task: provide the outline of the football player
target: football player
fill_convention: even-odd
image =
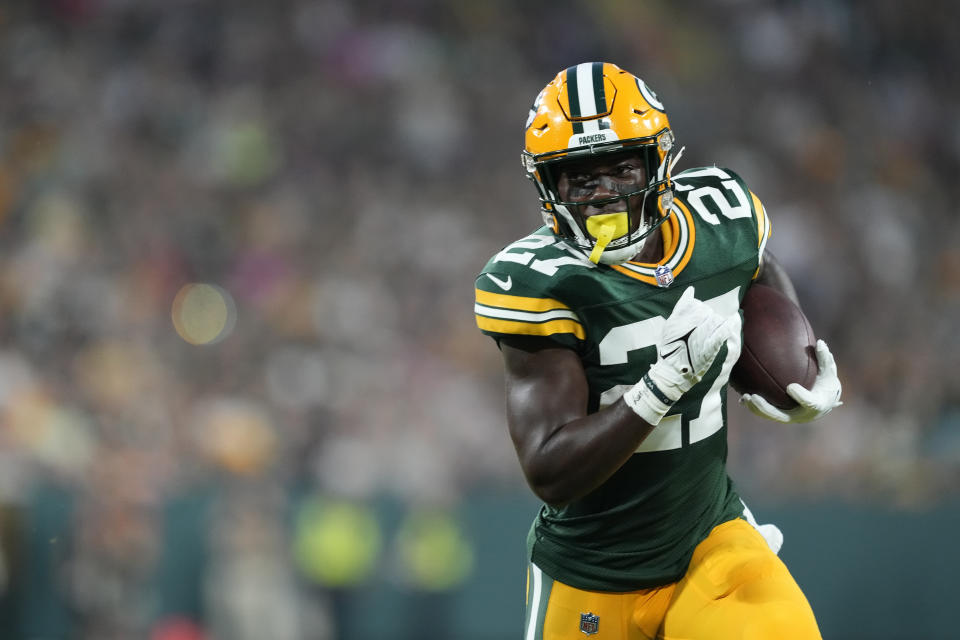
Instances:
[[[530,529],[525,640],[556,640],[594,635],[604,639],[677,638],[820,638],[814,614],[791,574],[776,555],[783,537],[774,525],[757,525],[726,474],[726,391],[729,373],[740,353],[742,331],[739,305],[751,283],[764,282],[797,299],[789,278],[765,249],[771,222],[759,199],[733,171],[717,167],[695,168],[673,175],[675,142],[663,104],[642,80],[611,63],[588,62],[561,71],[537,96],[526,123],[524,168],[537,190],[545,225],[494,255],[476,280],[476,318],[479,328],[499,344],[505,368],[508,427],[523,471],[532,490],[545,502]],[[816,419],[839,405],[840,387],[830,350],[820,341],[817,348],[820,373],[812,389],[790,386],[799,407],[783,412],[756,395],[741,399],[752,411],[776,421],[799,422]]]

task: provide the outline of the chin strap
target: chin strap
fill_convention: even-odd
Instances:
[[[685,146],[683,146],[672,159],[669,164],[667,171],[667,179],[671,178],[673,168],[676,165],[685,149]]]

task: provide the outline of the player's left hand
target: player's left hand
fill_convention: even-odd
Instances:
[[[799,406],[791,409],[779,409],[757,394],[744,394],[739,401],[758,416],[783,423],[802,423],[814,421],[844,403],[840,400],[842,388],[837,373],[837,369],[834,358],[827,345],[823,340],[817,340],[816,349],[819,371],[812,388],[808,390],[796,382],[787,386],[786,391],[789,396],[796,400]]]

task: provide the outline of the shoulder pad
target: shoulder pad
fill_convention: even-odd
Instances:
[[[728,180],[734,180],[746,189],[746,186],[742,178],[735,172],[727,168],[715,167],[702,167],[687,169],[677,175],[673,176],[673,180],[678,183],[680,190],[684,190],[710,183],[719,184]]]
[[[718,225],[724,222],[737,220],[742,218],[756,220],[762,207],[758,199],[747,187],[742,178],[730,170],[716,167],[707,167],[686,170],[674,177],[674,186],[675,196],[686,205],[703,220],[712,225]]]
[[[542,229],[509,245],[491,259],[476,279],[476,316],[479,329],[490,335],[537,335],[559,339],[565,345],[569,339],[583,340],[584,330],[576,314],[563,299],[561,284],[567,273],[596,267],[586,257],[571,249],[550,232],[541,233]]]
[[[555,289],[563,278],[585,269],[593,269],[597,267],[583,253],[572,248],[548,230],[542,229],[512,243],[496,254],[488,262],[477,279],[478,287],[484,281],[503,281],[510,277],[512,287],[517,287],[527,294],[545,293]],[[509,290],[501,286],[502,291]]]
[[[686,170],[674,177],[676,198],[683,203],[709,228],[736,226],[752,236],[754,246],[762,256],[767,241],[771,234],[771,223],[763,205],[759,199],[747,186],[744,180],[737,174],[729,169],[716,167],[703,167]]]

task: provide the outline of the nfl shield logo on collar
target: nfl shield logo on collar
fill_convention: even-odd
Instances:
[[[655,279],[660,287],[667,287],[675,281],[671,268],[665,265],[660,265],[654,270]]]
[[[579,630],[586,635],[592,635],[598,633],[599,623],[599,617],[589,612],[587,613],[581,613]]]

